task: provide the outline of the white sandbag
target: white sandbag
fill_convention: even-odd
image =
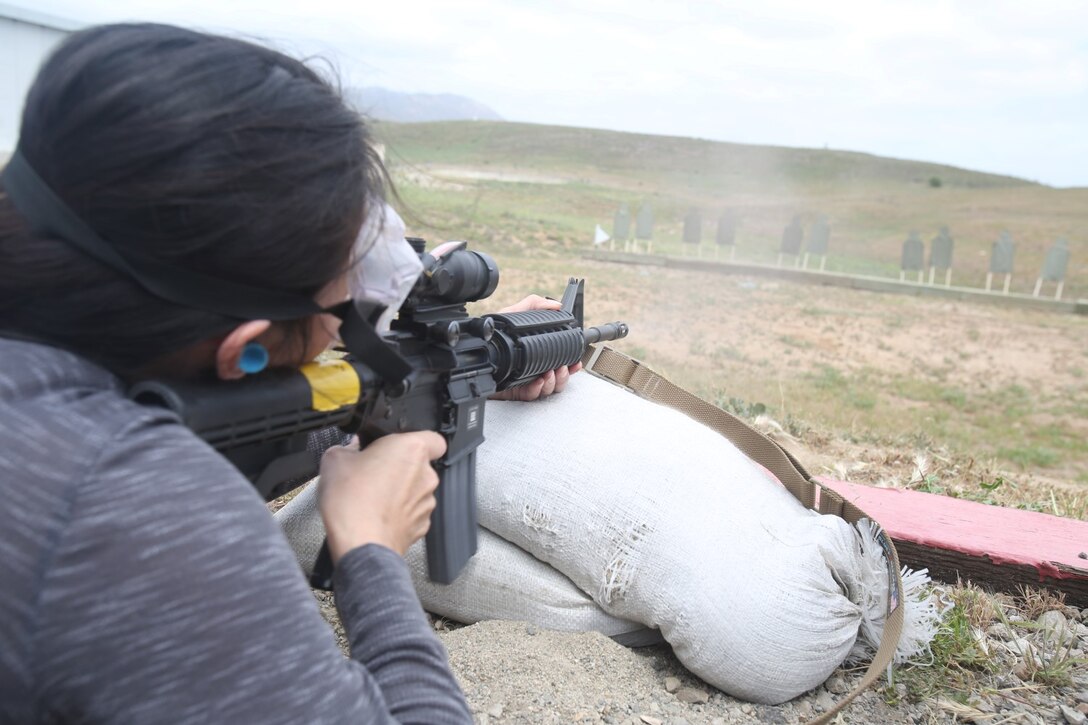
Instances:
[[[318,482],[315,478],[299,492],[282,508],[274,513],[274,518],[280,525],[298,561],[299,565],[307,578],[312,574],[317,557],[325,540],[325,531],[318,507]]]
[[[448,585],[435,584],[428,579],[424,541],[417,542],[406,556],[416,590],[424,609],[435,614],[468,624],[491,619],[526,621],[545,628],[567,631],[598,631],[626,645],[637,646],[660,641],[660,635],[641,624],[608,615],[589,597],[558,571],[481,527],[478,531],[478,551],[455,581]],[[317,505],[317,484],[311,483],[275,515],[286,535],[304,572],[310,574],[326,534]]]
[[[478,550],[458,577],[449,585],[432,583],[427,576],[426,557],[422,541],[411,548],[407,557],[417,594],[426,610],[459,622],[472,623],[494,619],[526,621],[544,628],[565,631],[598,631],[630,647],[659,642],[661,635],[641,624],[609,615],[566,577],[552,567],[481,527],[478,531]]]
[[[887,598],[887,571],[874,544],[842,519],[809,511],[723,437],[680,413],[645,400],[589,374],[574,375],[565,393],[534,403],[488,404],[485,425],[487,441],[478,454],[479,523],[560,570],[610,614],[660,629],[680,660],[698,676],[733,696],[762,703],[780,703],[821,684],[850,654],[876,642],[858,642],[859,630],[872,641],[880,635]],[[905,643],[907,654],[919,643]]]

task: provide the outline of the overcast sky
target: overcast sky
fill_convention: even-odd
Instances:
[[[465,95],[489,106],[509,120],[605,128],[753,143],[856,150],[1014,175],[1058,186],[1088,186],[1088,3],[1084,0],[859,0],[727,2],[666,2],[662,0],[395,0],[388,2],[245,0],[82,0],[7,0],[43,12],[91,22],[148,19],[260,36],[293,53],[320,53],[334,60],[347,85],[380,85],[394,90]]]

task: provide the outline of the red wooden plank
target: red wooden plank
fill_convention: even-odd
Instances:
[[[955,581],[957,577],[1009,591],[1019,584],[1050,587],[1066,592],[1066,603],[1081,607],[1088,606],[1088,522],[908,490],[879,488],[822,478],[818,480],[875,518],[895,542],[902,563],[913,568],[929,568],[932,578]]]

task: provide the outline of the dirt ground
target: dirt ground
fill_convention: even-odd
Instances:
[[[840,668],[822,685],[789,702],[776,705],[750,704],[722,693],[688,672],[665,644],[630,650],[595,632],[576,633],[552,631],[526,622],[488,621],[465,627],[437,617],[431,621],[448,652],[451,667],[462,687],[477,725],[545,723],[610,723],[620,725],[714,725],[763,723],[804,724],[834,706],[857,685],[864,667]],[[974,722],[979,723],[1076,723],[1088,709],[1088,668],[1072,665],[1062,685],[1037,683],[1017,667],[1027,646],[999,626],[980,620],[974,635],[995,660],[993,671],[976,673],[970,693],[954,692],[918,697],[910,678],[897,673],[890,684],[884,681],[864,692],[832,721],[841,725]],[[1066,607],[1058,620],[1068,630],[1068,651],[1081,658],[1088,643],[1088,612]],[[346,655],[347,642],[330,594],[315,591],[318,604]],[[1043,653],[1044,639],[1035,631],[1032,647]],[[951,668],[937,671],[955,677]]]

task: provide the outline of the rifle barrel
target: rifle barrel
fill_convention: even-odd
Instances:
[[[618,321],[595,327],[584,328],[583,332],[586,344],[591,344],[619,339],[627,336],[629,329],[628,324]]]

